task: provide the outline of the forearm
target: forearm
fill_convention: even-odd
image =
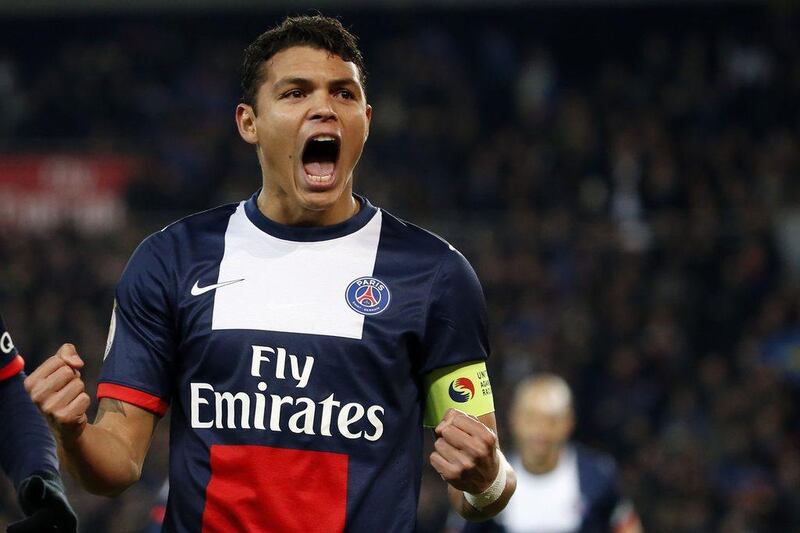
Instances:
[[[487,520],[495,516],[503,510],[514,493],[516,488],[516,476],[513,470],[506,461],[502,461],[501,466],[506,472],[506,480],[504,488],[498,499],[485,507],[478,509],[472,506],[465,498],[464,492],[448,484],[448,495],[452,508],[467,520],[477,522]]]
[[[79,437],[72,442],[66,443],[58,442],[59,457],[64,468],[77,479],[86,490],[95,494],[107,496],[117,496],[141,477],[141,467],[130,444],[122,437],[99,425],[87,424]]]
[[[43,418],[31,401],[22,384],[24,373],[0,382],[0,464],[17,488],[24,479],[35,473],[46,472],[59,472],[55,449],[55,444]]]
[[[118,400],[109,398],[101,398],[94,424],[89,424],[86,412],[92,402],[78,371],[84,364],[74,346],[67,343],[35,370],[23,383],[33,402],[42,413],[56,439],[58,454],[65,469],[69,472],[91,493],[115,497],[140,478],[142,465],[158,419],[153,413]]]

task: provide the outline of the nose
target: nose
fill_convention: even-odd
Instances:
[[[316,97],[313,101],[310,111],[309,120],[323,122],[334,121],[338,121],[338,116],[332,105],[331,98],[329,95]]]

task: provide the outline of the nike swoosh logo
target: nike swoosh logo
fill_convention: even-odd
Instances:
[[[236,279],[238,280],[233,280],[214,284],[203,287],[199,287],[199,280],[195,282],[194,286],[191,289],[191,295],[198,296],[210,291],[229,285],[243,281],[245,279]]]

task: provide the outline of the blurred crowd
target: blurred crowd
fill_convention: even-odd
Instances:
[[[472,262],[483,284],[490,310],[491,372],[501,431],[512,386],[522,377],[544,369],[564,376],[576,392],[578,440],[614,455],[647,532],[748,532],[800,530],[800,205],[800,57],[799,12],[774,8],[683,8],[670,9],[600,8],[495,11],[343,13],[343,19],[360,36],[368,67],[367,92],[375,111],[370,138],[357,171],[356,189],[390,212],[441,233]],[[0,307],[30,370],[67,340],[89,361],[84,374],[92,392],[101,362],[115,283],[137,242],[182,214],[247,197],[260,185],[254,150],[239,139],[233,122],[241,49],[279,15],[159,19],[86,16],[57,22],[48,19],[0,20],[0,148],[5,153],[59,150],[133,154],[142,162],[126,193],[126,225],[89,236],[67,226],[41,235],[0,228]],[[166,473],[168,436],[162,420],[147,461],[143,481],[115,501],[88,495],[67,482],[85,531],[139,532]],[[446,514],[444,486],[428,468],[420,506],[420,531],[440,531]],[[0,481],[0,524],[19,515],[8,483]],[[37,42],[14,40],[23,34],[40,36]]]

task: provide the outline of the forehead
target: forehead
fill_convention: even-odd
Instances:
[[[358,69],[354,63],[343,59],[339,56],[326,50],[309,46],[295,46],[280,51],[270,58],[264,66],[266,70],[265,83],[274,83],[284,78],[302,78],[312,80],[337,79],[346,79],[351,78],[355,81],[361,83]]]
[[[571,405],[568,393],[557,387],[541,387],[532,387],[522,392],[518,400],[517,409],[522,413],[528,415],[553,417],[558,418],[569,417],[571,413]]]

